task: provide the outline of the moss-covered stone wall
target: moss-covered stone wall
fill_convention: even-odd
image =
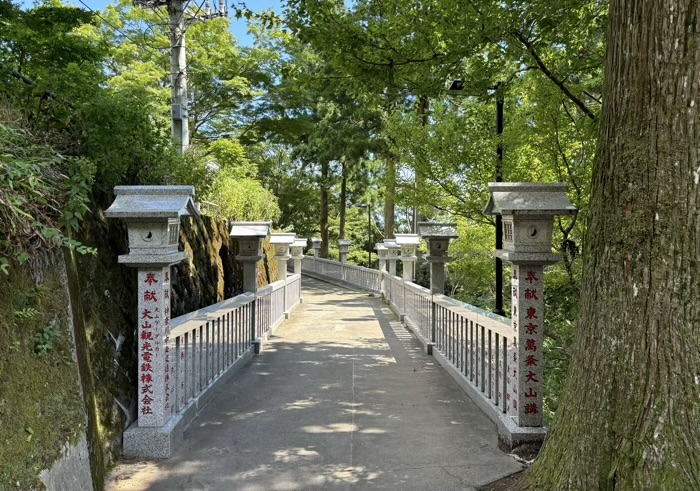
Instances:
[[[42,489],[39,473],[53,464],[67,447],[75,445],[85,431],[85,415],[78,374],[77,365],[74,360],[68,294],[65,285],[65,274],[60,256],[46,256],[49,260],[47,264],[12,268],[9,275],[0,274],[0,376],[0,490]]]
[[[0,304],[0,391],[0,491],[42,487],[36,475],[59,457],[61,448],[67,441],[74,444],[83,433],[87,433],[94,484],[99,489],[107,469],[120,457],[122,432],[135,420],[137,407],[136,350],[136,270],[118,264],[118,256],[129,251],[124,221],[107,219],[99,209],[84,221],[78,240],[98,250],[97,255],[65,254],[69,282],[56,271],[64,271],[62,261],[43,269],[44,279],[36,285],[29,270],[19,270],[10,278],[0,278],[0,295],[7,300]],[[173,267],[171,305],[173,318],[242,293],[241,266],[235,261],[236,247],[225,224],[206,217],[183,218],[180,234],[180,249],[187,251],[189,259]],[[46,356],[35,355],[35,335],[54,322],[63,334]],[[273,260],[261,262],[259,273],[260,287],[277,279],[277,264]],[[73,306],[77,360],[71,360],[69,295]],[[266,240],[265,251],[271,257],[272,249]]]

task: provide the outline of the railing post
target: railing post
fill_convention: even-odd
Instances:
[[[290,254],[290,247],[296,242],[296,234],[292,233],[275,233],[271,235],[270,242],[276,252],[274,258],[278,264],[278,280],[284,280],[283,293],[283,302],[282,302],[285,318],[289,317],[287,301],[287,261],[292,257]]]
[[[458,237],[455,223],[446,223],[418,222],[421,237],[428,243],[428,255],[426,258],[430,265],[431,270],[430,287],[432,293],[444,294],[445,290],[445,263],[452,259],[447,255],[450,239]]]
[[[510,396],[509,414],[514,417],[519,427],[541,427],[543,423],[543,372],[544,306],[543,281],[544,267],[559,261],[562,257],[552,253],[552,235],[555,215],[571,215],[577,212],[566,196],[567,185],[562,183],[556,184],[530,183],[499,183],[489,183],[490,199],[483,213],[490,215],[501,215],[503,223],[503,249],[496,250],[495,256],[513,265],[512,288],[512,322],[514,343],[510,351],[507,383]]]
[[[177,402],[173,397],[171,374],[171,350],[170,341],[170,267],[188,257],[187,252],[178,252],[180,215],[199,215],[193,200],[195,189],[191,186],[117,186],[114,190],[116,198],[105,214],[108,218],[126,218],[129,243],[129,253],[118,258],[120,264],[138,268],[137,279],[138,304],[137,319],[138,371],[138,421],[124,433],[124,451],[126,455],[145,456],[164,454],[170,451],[169,443],[154,438],[145,445],[145,428],[163,428],[170,418]]]

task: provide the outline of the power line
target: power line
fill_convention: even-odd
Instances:
[[[90,7],[82,0],[77,0],[92,13],[98,17],[109,26],[116,31],[136,45],[138,47],[150,53],[155,56],[161,56],[161,54],[156,52],[149,48],[142,45],[126,34],[118,28],[111,23],[97,11],[94,10]]]

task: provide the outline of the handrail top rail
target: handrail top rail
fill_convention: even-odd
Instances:
[[[297,274],[289,275],[286,280],[278,280],[261,288],[258,289],[256,293],[259,296],[268,294],[278,290],[282,288],[287,284],[289,284],[297,280],[301,276]]]
[[[181,315],[170,320],[170,326],[171,330],[187,322],[194,320],[206,320],[212,314],[220,310],[239,307],[251,302],[255,299],[255,294],[251,292],[246,292],[208,306],[195,310],[186,314]]]
[[[171,319],[171,335],[173,338],[180,334],[200,325],[219,313],[219,311],[224,311],[237,308],[252,302],[256,296],[251,292],[247,292],[214,304]]]
[[[327,263],[337,266],[344,267],[344,268],[353,269],[377,275],[381,272],[375,269],[369,268],[362,266],[355,265],[347,263],[342,263],[337,261],[311,256],[304,256],[304,259]]]

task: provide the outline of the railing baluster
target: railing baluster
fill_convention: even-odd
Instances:
[[[495,391],[494,389],[495,397],[495,404],[498,408],[499,404],[499,390],[500,368],[499,358],[500,350],[500,344],[499,333],[495,333]]]
[[[503,348],[503,352],[502,383],[502,410],[504,414],[507,412],[507,400],[506,396],[507,392],[507,371],[508,367],[507,346],[507,338],[504,336],[502,340]]]
[[[490,328],[488,331],[488,397],[491,398],[492,396],[492,371],[493,367],[492,348],[492,332]]]
[[[481,329],[481,393],[485,392],[485,328],[482,324]]]

